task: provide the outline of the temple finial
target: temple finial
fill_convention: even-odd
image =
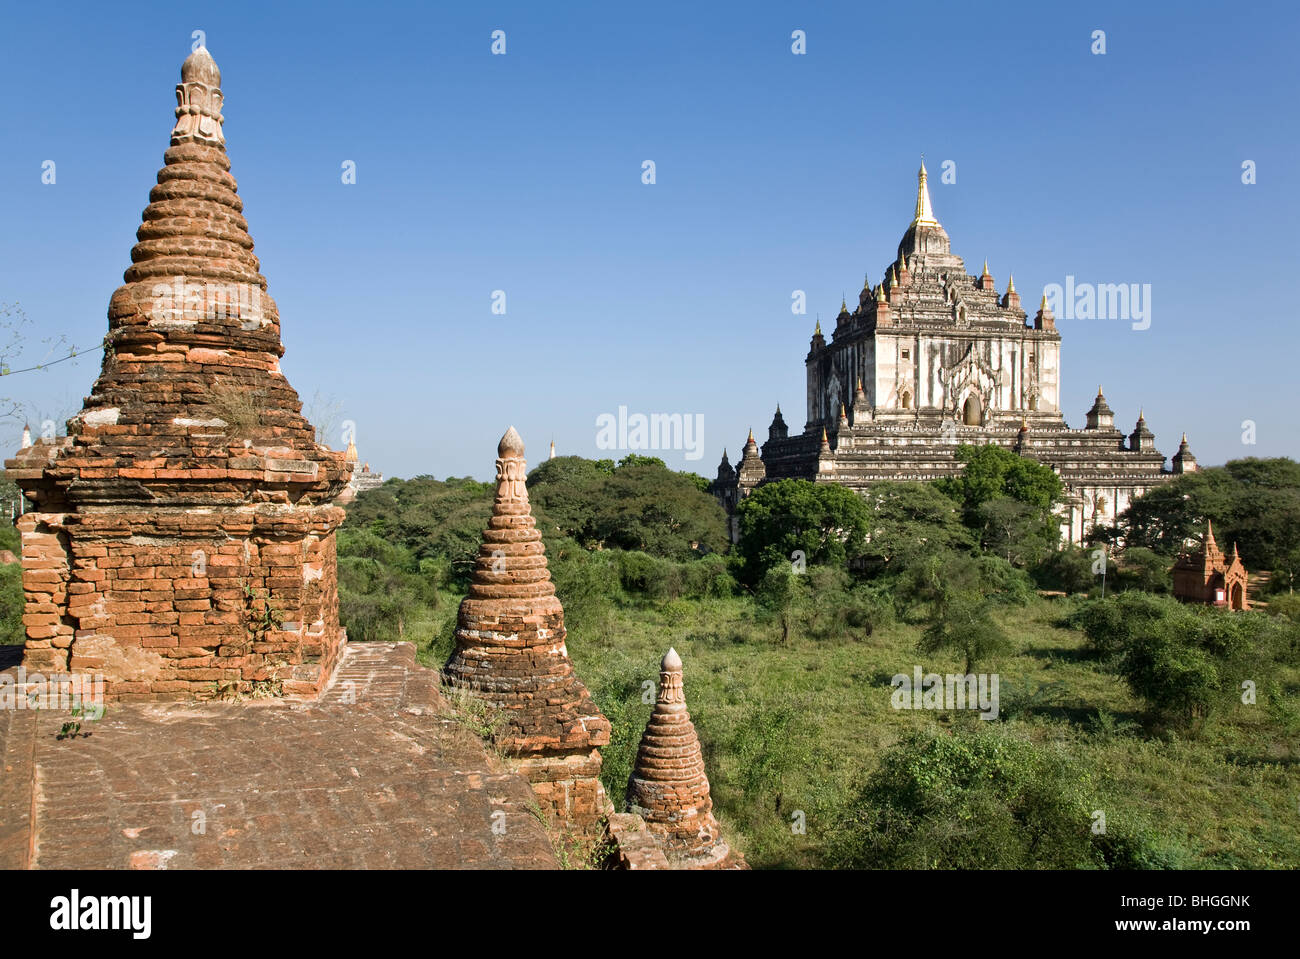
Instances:
[[[939,224],[933,213],[927,182],[927,173],[922,156],[922,160],[918,175],[918,191],[913,224],[924,224],[938,226]]]
[[[1014,275],[1009,273],[1009,282],[1007,292],[1010,293],[1014,293],[1016,292],[1014,284]]]

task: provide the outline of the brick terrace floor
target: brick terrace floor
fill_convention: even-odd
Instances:
[[[446,715],[435,672],[416,665],[411,644],[355,644],[348,647],[331,687],[314,703],[270,700],[236,703],[109,704],[102,719],[81,725],[90,736],[60,741],[55,739],[67,713],[0,709],[0,868],[557,868],[557,859],[533,808],[530,785],[486,755],[481,740]]]

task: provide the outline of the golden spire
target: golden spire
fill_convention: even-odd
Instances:
[[[820,327],[820,322],[818,317],[816,323],[814,336],[823,335]]]
[[[933,213],[927,183],[927,173],[922,157],[922,162],[918,174],[918,192],[913,225],[927,225],[940,226]]]
[[[883,284],[877,286],[876,291],[876,298],[878,302],[885,302],[886,299],[884,291]]]
[[[869,274],[864,275],[864,285],[863,290],[870,290]]]
[[[1014,280],[1013,274],[1009,274],[1009,283],[1007,291],[1009,293],[1015,293]]]
[[[1044,293],[1041,300],[1040,305],[1040,311],[1046,313],[1048,310],[1048,306],[1046,294]]]
[[[862,393],[863,389],[862,379],[860,375],[857,379],[857,391]]]
[[[748,436],[747,443],[755,442],[752,429],[750,426]]]
[[[986,276],[990,275],[987,260],[986,258],[984,261],[982,276]]]
[[[897,287],[899,284],[896,265],[891,266],[891,271],[890,278],[891,288]]]
[[[1185,431],[1182,434],[1182,438],[1181,443],[1185,445],[1187,444],[1187,435]]]
[[[1103,395],[1103,390],[1101,385],[1099,383],[1098,390],[1098,397],[1104,396]]]
[[[827,446],[829,445],[829,442],[827,432],[825,426],[823,428],[821,441],[822,445]]]
[[[847,308],[846,297],[842,294],[841,312],[847,312]]]

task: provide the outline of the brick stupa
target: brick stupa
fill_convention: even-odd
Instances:
[[[696,869],[743,868],[743,859],[729,848],[712,813],[712,802],[699,739],[686,707],[681,657],[671,648],[662,660],[657,700],[644,732],[627,790],[626,810],[643,818],[649,833],[663,851],[670,867]]]
[[[219,693],[311,694],[328,679],[340,650],[334,532],[345,514],[332,502],[350,480],[344,454],[318,445],[296,394],[280,370],[281,345],[278,313],[259,268],[225,148],[220,71],[202,46],[183,62],[171,139],[121,285],[111,298],[102,372],[64,439],[36,442],[5,465],[35,508],[21,518],[27,634],[25,664],[29,670],[102,672],[110,699],[200,698]]]
[[[445,680],[452,686],[468,689],[486,701],[500,719],[494,742],[508,755],[515,758],[552,822],[588,834],[611,808],[599,779],[601,760],[598,747],[608,744],[611,728],[576,675],[567,654],[563,609],[550,578],[542,537],[532,516],[527,490],[523,440],[512,426],[500,441],[496,463],[497,487],[492,515],[484,534],[468,594],[459,608],[456,647],[444,669]]]

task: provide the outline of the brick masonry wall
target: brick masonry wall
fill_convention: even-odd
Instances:
[[[28,513],[20,519],[27,604],[24,620],[28,636],[24,665],[31,671],[87,671],[104,675],[108,699],[155,700],[256,693],[311,696],[325,684],[337,661],[344,636],[338,625],[337,569],[333,531],[343,512],[336,507],[317,507],[255,507],[204,514],[149,510],[92,514]]]

